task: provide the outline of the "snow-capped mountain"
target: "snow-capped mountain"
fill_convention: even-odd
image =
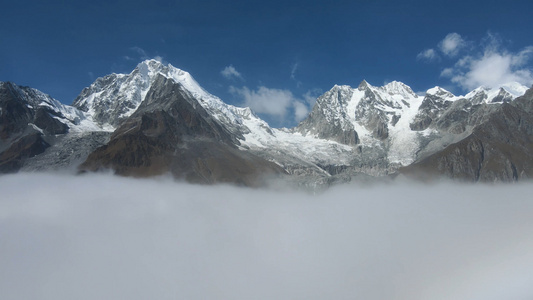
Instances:
[[[358,145],[358,155],[364,157],[366,153],[373,153],[384,159],[371,159],[363,158],[359,165],[371,164],[367,167],[375,173],[378,161],[383,173],[393,172],[398,167],[408,165],[425,155],[438,151],[452,142],[460,140],[470,133],[472,129],[497,107],[483,106],[479,104],[501,103],[511,101],[527,89],[516,83],[508,84],[497,90],[480,88],[464,96],[456,96],[442,88],[436,87],[428,90],[425,96],[419,96],[403,83],[394,81],[382,87],[375,87],[364,81],[356,88],[345,86],[336,86],[317,99],[315,106],[307,119],[301,122],[295,130],[303,135],[332,140],[349,145]]]
[[[408,86],[396,80],[378,88],[363,80],[357,88],[336,85],[318,98],[309,116],[293,129],[273,129],[249,109],[230,105],[204,90],[189,73],[155,60],[142,61],[130,74],[112,74],[98,79],[80,93],[71,106],[64,105],[39,91],[6,83],[0,84],[0,166],[17,161],[16,167],[3,168],[9,171],[72,167],[80,165],[83,170],[113,169],[118,174],[141,176],[168,173],[194,181],[205,182],[227,181],[255,185],[248,177],[258,178],[259,173],[278,174],[305,185],[321,185],[362,176],[382,176],[395,173],[402,167],[409,166],[435,155],[475,133],[480,126],[489,122],[515,99],[525,93],[528,88],[516,83],[509,83],[495,89],[481,87],[463,96],[456,96],[440,87],[431,88],[421,97]],[[24,157],[15,154],[27,142],[22,137],[27,137],[39,151],[29,151]]]
[[[409,162],[417,145],[413,145],[418,134],[407,129],[421,104],[424,99],[415,94],[407,85],[395,81],[381,87],[375,87],[364,81],[355,89],[348,86],[335,86],[318,99],[309,117],[299,124],[296,130],[304,135],[312,135],[322,138],[331,138],[339,142],[351,145],[358,144],[364,147],[380,147],[384,149],[392,149],[388,159],[392,162]]]
[[[73,106],[84,112],[105,130],[113,131],[123,121],[133,114],[144,100],[148,92],[152,87],[158,75],[162,76],[179,84],[206,109],[209,113],[235,131],[237,131],[236,127],[245,132],[245,128],[240,128],[244,118],[256,118],[248,108],[240,108],[226,104],[220,99],[204,90],[188,72],[179,69],[169,64],[164,64],[156,60],[152,59],[141,62],[130,74],[111,74],[98,79],[90,86],[84,89],[74,101]]]

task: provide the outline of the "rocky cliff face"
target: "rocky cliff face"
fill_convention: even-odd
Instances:
[[[295,130],[305,135],[314,135],[321,139],[333,140],[342,144],[351,145],[357,145],[360,141],[358,135],[349,119],[347,109],[348,102],[351,98],[353,94],[353,90],[347,86],[336,86],[318,98],[309,116],[299,124]]]
[[[4,141],[22,134],[30,127],[34,128],[38,131],[43,131],[43,134],[65,134],[68,130],[68,125],[71,121],[67,119],[57,107],[63,106],[51,97],[33,89],[26,87],[21,87],[8,82],[0,84],[0,138]]]
[[[403,174],[420,178],[431,176],[447,177],[467,181],[514,181],[531,178],[533,173],[533,89],[530,89],[525,95],[510,103],[505,103],[498,107],[487,116],[485,121],[476,126],[470,135],[458,142],[450,145],[444,149],[400,170]]]
[[[44,152],[51,145],[46,141],[47,137],[68,133],[69,125],[77,121],[72,110],[68,110],[61,104],[47,95],[37,90],[27,87],[21,87],[9,82],[0,82],[0,173],[9,172],[16,172],[21,168],[25,159],[33,157]]]

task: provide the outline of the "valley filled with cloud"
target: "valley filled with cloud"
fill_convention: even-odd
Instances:
[[[205,186],[180,183],[167,178],[151,179],[135,179],[101,175],[72,176],[53,174],[19,174],[0,177],[0,298],[5,299],[366,299],[469,299],[531,299],[533,295],[533,205],[529,198],[533,190],[532,184],[472,185],[445,183],[430,185],[407,183],[338,186],[319,193],[281,189],[250,189],[227,186]]]

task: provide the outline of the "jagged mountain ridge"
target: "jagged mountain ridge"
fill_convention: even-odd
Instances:
[[[293,129],[272,129],[248,108],[235,107],[208,93],[186,72],[154,60],[141,62],[130,74],[112,74],[98,79],[89,87],[83,90],[70,107],[49,98],[44,106],[55,108],[46,114],[67,128],[66,132],[48,132],[30,122],[35,134],[47,145],[37,154],[18,159],[18,168],[25,170],[43,169],[42,165],[63,167],[82,164],[84,170],[110,168],[119,174],[140,176],[167,172],[199,182],[229,181],[250,184],[241,178],[233,180],[239,172],[213,172],[210,167],[230,169],[227,164],[214,163],[225,157],[237,165],[247,165],[245,174],[253,174],[254,167],[278,174],[288,173],[291,179],[306,185],[327,184],[338,181],[345,181],[361,175],[380,176],[394,173],[401,167],[409,165],[441,151],[449,145],[465,139],[481,124],[488,121],[503,103],[510,102],[527,88],[517,84],[509,84],[495,90],[479,88],[464,96],[457,96],[439,87],[428,90],[425,96],[418,96],[404,83],[392,82],[382,87],[375,87],[364,81],[356,88],[336,86],[318,98],[309,116]],[[195,139],[201,140],[198,128],[175,127],[186,118],[212,124],[207,132],[209,141],[201,146],[193,146],[199,157],[178,149],[184,149]],[[109,157],[125,157],[133,152],[122,139],[125,132],[136,133],[135,140],[145,142],[135,159],[114,160]],[[192,106],[185,115],[167,114],[181,102]],[[16,142],[16,138],[1,140],[4,149]],[[169,148],[166,140],[188,141]],[[1,110],[3,124],[14,118]],[[150,145],[145,143],[150,143],[166,150],[147,151]],[[159,153],[157,166],[151,167],[154,158],[151,153]],[[217,153],[197,150],[210,147],[219,149]],[[48,149],[61,152],[60,158],[55,158]],[[186,169],[196,170],[193,175],[186,175]],[[171,96],[171,92],[184,94],[178,98]],[[4,124],[0,129],[12,132]],[[167,168],[165,164],[174,165],[177,169]],[[122,147],[110,146],[122,143]],[[183,162],[197,160],[192,164]]]
[[[514,181],[528,179],[533,176],[533,89],[530,89],[522,96],[511,102],[505,103],[498,107],[496,112],[489,115],[487,120],[472,130],[472,134],[460,141],[450,145],[443,150],[399,170],[404,174],[418,178],[426,179],[437,176],[459,179],[463,181]]]
[[[360,172],[373,175],[384,175],[396,172],[399,167],[406,166],[427,156],[442,150],[447,146],[463,139],[472,133],[473,129],[487,120],[503,102],[509,101],[524,92],[526,88],[517,84],[509,84],[502,88],[495,90],[480,88],[464,96],[456,96],[440,87],[429,89],[424,96],[417,95],[405,84],[398,82],[392,82],[382,87],[375,87],[364,81],[356,88],[345,86],[335,86],[319,98],[309,116],[296,127],[295,131],[303,135],[329,139],[349,145],[357,145],[356,150],[347,164],[337,164],[330,174],[334,175],[335,169],[339,169],[353,173]]]

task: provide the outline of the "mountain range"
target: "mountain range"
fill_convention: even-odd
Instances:
[[[396,80],[378,88],[363,80],[357,88],[336,85],[317,99],[309,115],[294,128],[272,128],[249,109],[230,105],[205,91],[187,72],[155,60],[145,60],[129,74],[111,74],[98,79],[82,91],[71,105],[65,105],[38,90],[8,82],[0,82],[0,173],[11,173],[21,171],[112,172],[119,175],[142,177],[170,174],[176,178],[198,183],[230,183],[248,186],[261,186],[275,179],[301,186],[318,187],[355,180],[369,180],[402,176],[422,179],[444,177],[473,182],[516,181],[533,177],[533,90],[517,83],[506,84],[496,89],[480,87],[463,96],[457,96],[440,87],[433,87],[420,96],[406,85]]]

